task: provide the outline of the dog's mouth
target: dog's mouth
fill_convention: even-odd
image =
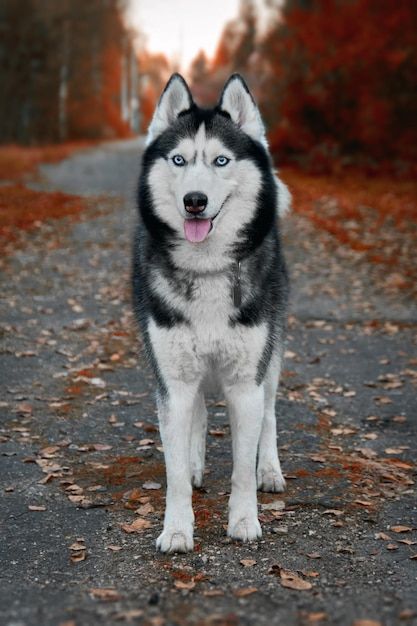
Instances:
[[[220,212],[220,211],[212,218],[207,219],[203,218],[190,218],[184,220],[184,233],[187,240],[192,243],[200,243],[204,241],[212,230],[214,221]]]
[[[187,240],[192,243],[200,243],[205,240],[213,229],[213,222],[218,217],[229,198],[231,194],[226,196],[226,197],[217,213],[211,218],[190,218],[184,220],[184,233]]]

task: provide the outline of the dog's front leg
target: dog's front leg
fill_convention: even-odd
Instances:
[[[264,406],[264,387],[253,384],[238,384],[225,391],[229,407],[232,435],[233,457],[232,489],[229,504],[228,536],[244,541],[249,541],[261,537],[261,528],[258,520],[257,511],[256,456],[261,429]]]
[[[167,481],[166,507],[163,531],[157,540],[157,548],[163,552],[186,552],[193,550],[193,534],[194,516],[192,508],[192,491],[190,461],[190,452],[192,425],[193,408],[195,401],[196,390],[179,383],[168,385],[168,395],[158,400],[158,409],[161,434],[165,457]]]

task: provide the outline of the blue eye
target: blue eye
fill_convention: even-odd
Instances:
[[[183,156],[179,154],[177,154],[172,157],[172,159],[173,163],[177,166],[181,167],[185,165],[186,163],[186,162]]]
[[[214,161],[214,165],[218,166],[219,167],[223,167],[229,163],[230,161],[230,159],[222,155],[219,155]]]

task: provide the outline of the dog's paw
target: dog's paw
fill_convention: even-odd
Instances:
[[[280,466],[276,467],[270,467],[263,469],[258,467],[257,474],[257,489],[266,492],[280,493],[284,492],[286,487],[286,483],[281,471]]]
[[[183,529],[168,528],[163,531],[156,541],[156,546],[158,550],[164,553],[171,553],[178,552],[183,553],[192,551],[194,547],[193,534],[192,530],[187,531]]]
[[[227,533],[229,537],[244,542],[252,541],[261,538],[262,532],[259,521],[256,515],[254,516],[248,516],[240,518],[237,522],[229,521],[228,529]]]
[[[200,488],[201,488],[203,484],[203,480],[204,470],[203,468],[193,468],[192,473],[192,483],[193,487]]]

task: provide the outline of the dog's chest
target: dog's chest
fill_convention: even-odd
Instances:
[[[150,332],[157,358],[161,364],[163,372],[170,377],[174,375],[184,380],[193,380],[198,373],[202,375],[214,366],[224,376],[233,380],[255,376],[257,366],[265,344],[267,333],[266,323],[251,327],[231,322],[237,312],[233,299],[233,277],[221,274],[210,277],[195,278],[188,291],[188,297],[174,288],[173,284],[165,285],[165,301],[176,307],[188,322],[175,324],[169,329],[156,328],[152,325]]]

